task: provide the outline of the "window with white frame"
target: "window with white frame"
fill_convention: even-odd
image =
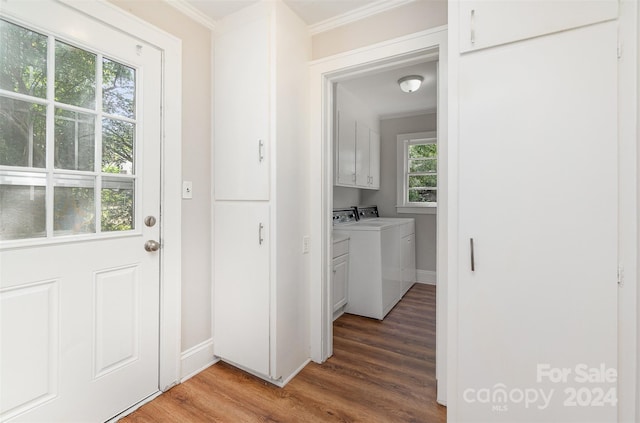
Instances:
[[[397,212],[402,213],[435,213],[437,202],[438,180],[437,181],[438,155],[437,137],[435,132],[420,132],[422,133],[403,134],[397,135]]]

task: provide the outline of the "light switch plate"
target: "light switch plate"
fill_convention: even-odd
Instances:
[[[192,199],[193,193],[192,181],[183,181],[182,192],[182,198],[185,199]]]

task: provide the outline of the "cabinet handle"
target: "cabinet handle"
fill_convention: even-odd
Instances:
[[[262,234],[262,233],[264,226],[262,223],[259,223],[259,245],[263,245],[262,244],[264,240]]]
[[[263,140],[260,139],[259,142],[259,162],[261,162],[264,160],[264,156],[263,151],[264,144]]]
[[[470,238],[470,257],[471,267],[471,271],[475,271],[475,267],[474,250],[474,242],[473,238]]]
[[[352,178],[352,182],[355,182],[356,180],[356,173],[353,173]]]
[[[472,45],[474,45],[476,40],[475,31],[475,11],[473,8],[470,13],[470,41]]]

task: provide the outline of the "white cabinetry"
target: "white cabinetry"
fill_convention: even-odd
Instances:
[[[343,101],[344,105],[337,108],[336,117],[337,123],[336,127],[335,158],[334,163],[335,185],[368,189],[379,189],[380,183],[380,135],[366,123],[371,121],[370,116],[367,120],[359,118],[363,113],[360,108],[352,101]],[[340,98],[352,96],[340,90],[338,94],[344,94]]]
[[[402,268],[401,267],[402,275],[402,296],[412,287],[416,280],[416,266],[415,243],[415,233],[413,232],[402,237],[400,241],[401,258]]]
[[[596,23],[616,19],[618,15],[618,0],[578,1],[520,1],[504,0],[500,1],[470,0],[459,3],[459,25],[460,51],[465,52],[499,45]]]
[[[308,230],[300,202],[305,196],[305,180],[299,176],[305,173],[307,147],[299,141],[308,137],[307,118],[308,99],[303,90],[290,88],[307,86],[310,41],[306,25],[280,0],[257,3],[225,18],[217,25],[214,46],[215,63],[214,80],[215,112],[214,127],[214,239],[213,326],[214,354],[224,360],[278,385],[283,385],[303,367],[309,356],[309,327],[302,315],[308,307],[308,295],[305,285],[306,275],[301,245]]]
[[[332,275],[331,283],[332,301],[333,306],[334,320],[341,315],[344,307],[348,301],[348,288],[349,266],[349,239],[346,237],[338,237],[334,239],[333,248]]]
[[[335,166],[336,172],[336,184],[344,186],[353,186],[356,181],[356,159],[355,155],[356,149],[356,130],[355,119],[348,110],[344,110],[337,113],[337,123],[336,162]]]

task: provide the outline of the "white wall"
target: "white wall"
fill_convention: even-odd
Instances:
[[[331,30],[317,34],[312,37],[313,59],[317,59],[348,51],[387,40],[447,24],[447,0],[418,0],[399,7]]]
[[[361,190],[357,188],[344,187],[338,186],[333,186],[333,209],[341,208],[345,208],[361,204]]]
[[[397,134],[411,133],[436,130],[436,113],[417,116],[382,120],[380,126],[381,131],[380,174],[380,191],[361,190],[361,200],[363,204],[377,204],[382,217],[411,217],[415,219],[416,227],[416,267],[420,270],[430,272],[436,272],[436,214],[400,214],[396,213],[397,187]]]
[[[183,179],[193,181],[193,199],[182,201],[182,316],[181,351],[185,352],[201,346],[204,352],[203,360],[210,360],[206,348],[211,335],[211,174],[211,34],[209,30],[182,14],[162,0],[137,1],[133,0],[109,0],[114,4],[182,40],[182,82],[182,99],[166,99],[170,101],[182,101],[182,159]],[[189,373],[188,369],[183,369],[182,377]]]

